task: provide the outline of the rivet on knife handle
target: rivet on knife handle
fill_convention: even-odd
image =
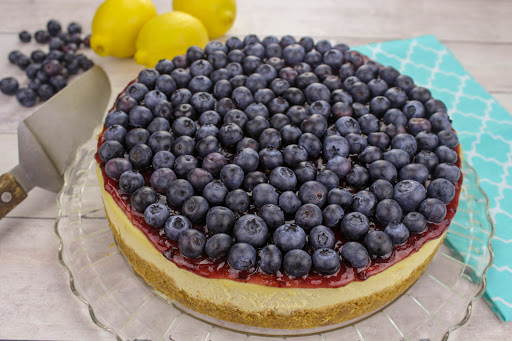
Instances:
[[[6,173],[0,176],[0,218],[2,218],[6,215],[27,197],[27,193],[25,191],[16,180],[13,175],[9,173]]]

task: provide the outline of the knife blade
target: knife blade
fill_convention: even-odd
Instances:
[[[4,216],[24,199],[32,188],[41,187],[57,193],[63,185],[63,176],[66,169],[74,159],[77,148],[91,137],[94,129],[101,121],[110,98],[111,92],[110,82],[104,70],[98,66],[94,66],[59,92],[18,125],[18,138],[19,164],[9,172],[0,176],[0,219]]]

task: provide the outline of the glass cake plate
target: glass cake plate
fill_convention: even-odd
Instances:
[[[59,216],[55,225],[55,230],[60,239],[59,260],[69,274],[71,291],[87,305],[92,319],[98,326],[112,333],[119,340],[165,340],[169,341],[194,340],[272,340],[281,339],[306,340],[418,340],[426,338],[433,340],[446,340],[451,331],[465,324],[471,315],[472,303],[484,293],[486,284],[485,273],[493,258],[490,241],[495,230],[488,214],[488,199],[480,188],[477,175],[467,163],[463,165],[464,180],[457,213],[448,231],[445,241],[424,273],[409,290],[387,306],[367,316],[338,325],[314,329],[300,330],[287,330],[256,328],[226,322],[194,312],[168,299],[149,286],[132,270],[116,245],[104,210],[93,157],[97,147],[94,137],[80,148],[74,162],[65,174],[65,184],[58,198]]]

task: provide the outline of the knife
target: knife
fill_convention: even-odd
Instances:
[[[95,127],[100,123],[110,98],[111,91],[110,82],[104,70],[98,66],[94,66],[59,92],[18,125],[18,138],[19,164],[8,172],[0,176],[0,219],[24,200],[31,189],[37,186],[57,193],[63,187],[63,176],[66,168],[73,162],[77,148],[90,138]]]

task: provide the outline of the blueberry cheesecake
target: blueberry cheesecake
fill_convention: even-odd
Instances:
[[[325,40],[264,37],[249,35],[241,39],[230,37],[226,42],[210,41],[204,49],[194,46],[172,60],[162,60],[152,69],[144,69],[121,93],[105,119],[103,130],[98,139],[97,168],[106,212],[117,243],[130,264],[152,287],[195,311],[235,323],[268,328],[304,329],[340,323],[372,312],[402,294],[420,276],[439,247],[457,209],[462,180],[460,147],[444,104],[393,67],[381,65],[343,44],[334,45]]]

